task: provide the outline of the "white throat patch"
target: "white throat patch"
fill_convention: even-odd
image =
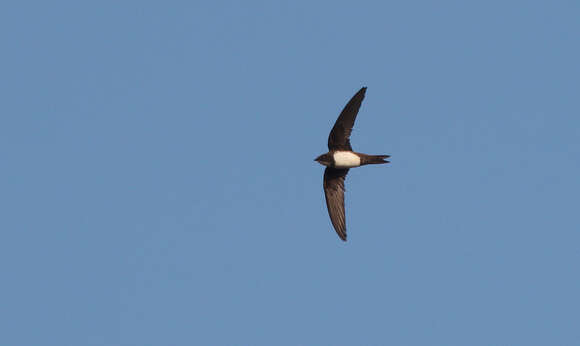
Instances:
[[[356,167],[360,166],[360,158],[355,154],[351,152],[347,151],[338,151],[333,154],[333,156],[335,163],[335,167],[338,168],[349,168]]]

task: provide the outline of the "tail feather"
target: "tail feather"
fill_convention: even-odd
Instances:
[[[390,163],[390,161],[384,159],[391,157],[389,156],[391,155],[367,155],[365,154],[361,156],[361,165],[372,164],[379,164]]]

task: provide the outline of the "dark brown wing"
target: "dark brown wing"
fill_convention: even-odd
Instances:
[[[349,139],[357,115],[366,91],[366,87],[363,87],[354,95],[344,108],[337,119],[329,135],[328,142],[329,150],[352,150]]]
[[[323,184],[328,212],[332,223],[339,237],[344,241],[346,241],[346,226],[344,200],[344,181],[349,169],[338,169],[327,167],[324,173],[324,182]]]

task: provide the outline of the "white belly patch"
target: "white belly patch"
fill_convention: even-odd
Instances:
[[[335,167],[338,168],[349,168],[356,167],[360,166],[360,158],[356,155],[351,152],[343,151],[338,151],[333,154],[333,156],[335,163]]]

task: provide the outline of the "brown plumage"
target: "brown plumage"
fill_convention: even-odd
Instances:
[[[346,241],[346,226],[344,200],[344,181],[349,169],[338,169],[327,167],[324,173],[324,189],[327,208],[332,224],[338,235],[343,241]]]
[[[353,152],[350,142],[350,136],[360,107],[366,91],[366,87],[363,87],[354,95],[344,108],[337,119],[328,137],[328,144],[329,152],[318,157],[314,160],[321,164],[327,166],[324,173],[324,180],[323,184],[328,212],[333,226],[338,235],[344,242],[347,239],[344,200],[344,180],[350,168],[370,164],[381,164],[390,162],[386,160],[390,155],[370,155]]]

